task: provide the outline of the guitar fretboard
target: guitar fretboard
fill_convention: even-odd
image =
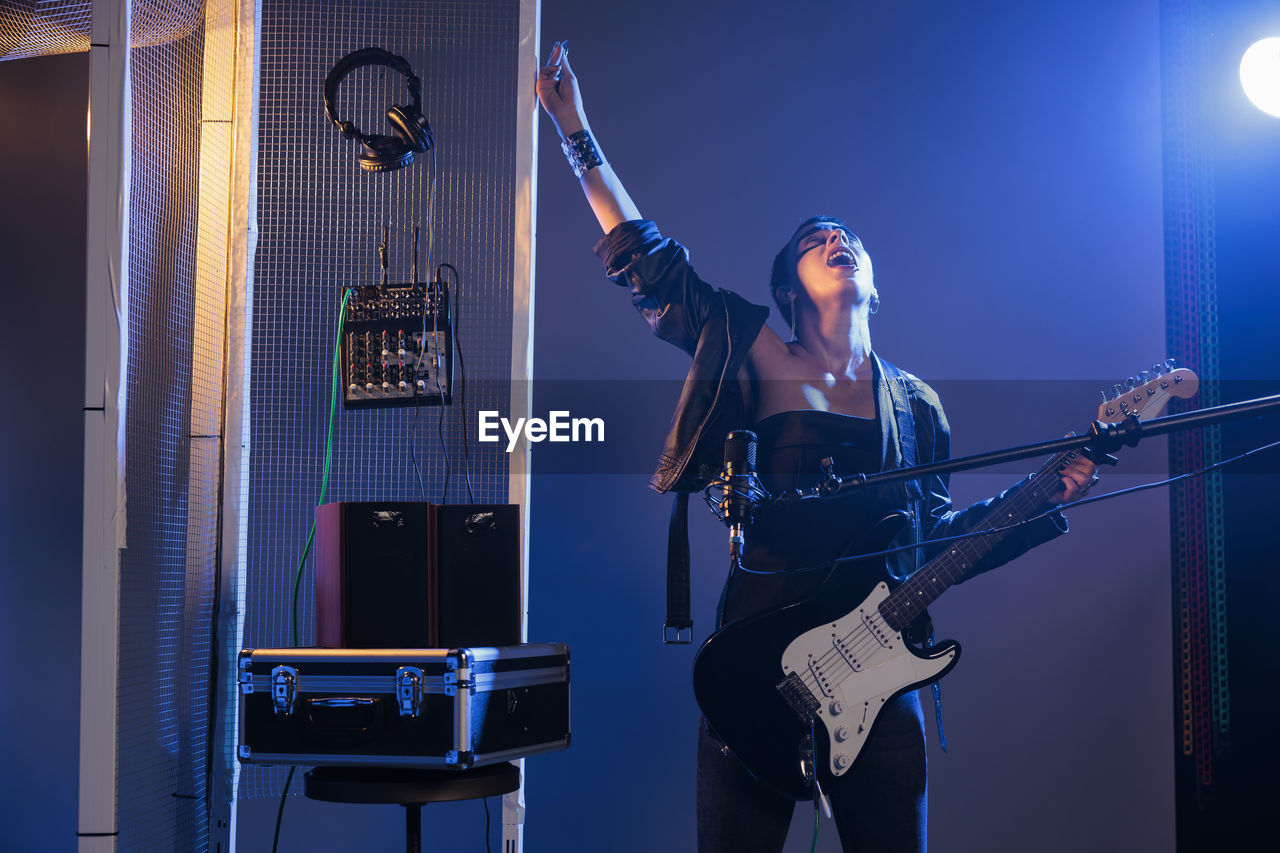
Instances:
[[[954,542],[898,587],[879,607],[880,614],[894,631],[902,631],[945,591],[1010,534],[1013,530],[1003,530]],[[981,520],[977,529],[998,528],[1014,525],[1043,511],[1050,497],[1061,489],[1060,469],[1067,460],[1066,454],[1056,454],[1023,486],[997,507],[991,509]]]

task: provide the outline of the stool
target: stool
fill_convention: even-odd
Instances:
[[[464,770],[364,767],[317,767],[304,775],[304,795],[310,798],[323,801],[368,804],[399,804],[406,808],[406,853],[421,853],[421,806],[428,803],[464,800],[505,794],[516,790],[521,782],[519,768],[509,762]]]

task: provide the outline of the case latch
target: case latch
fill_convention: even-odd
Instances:
[[[298,689],[298,673],[296,668],[285,665],[273,667],[271,674],[273,712],[278,715],[287,715],[293,712]]]
[[[405,666],[397,669],[396,676],[396,689],[400,716],[418,717],[421,712],[423,673],[419,667]]]

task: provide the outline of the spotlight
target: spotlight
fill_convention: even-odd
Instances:
[[[1259,40],[1249,47],[1244,54],[1240,66],[1240,75],[1242,87],[1249,98],[1259,109],[1275,117],[1280,117],[1280,37],[1271,37]]]

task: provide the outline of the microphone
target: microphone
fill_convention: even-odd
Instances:
[[[756,474],[757,435],[749,430],[735,430],[727,434],[725,441],[723,480],[724,486],[719,508],[721,516],[729,528],[730,557],[735,566],[740,564],[744,542],[745,528],[752,523],[756,506],[767,496]]]

